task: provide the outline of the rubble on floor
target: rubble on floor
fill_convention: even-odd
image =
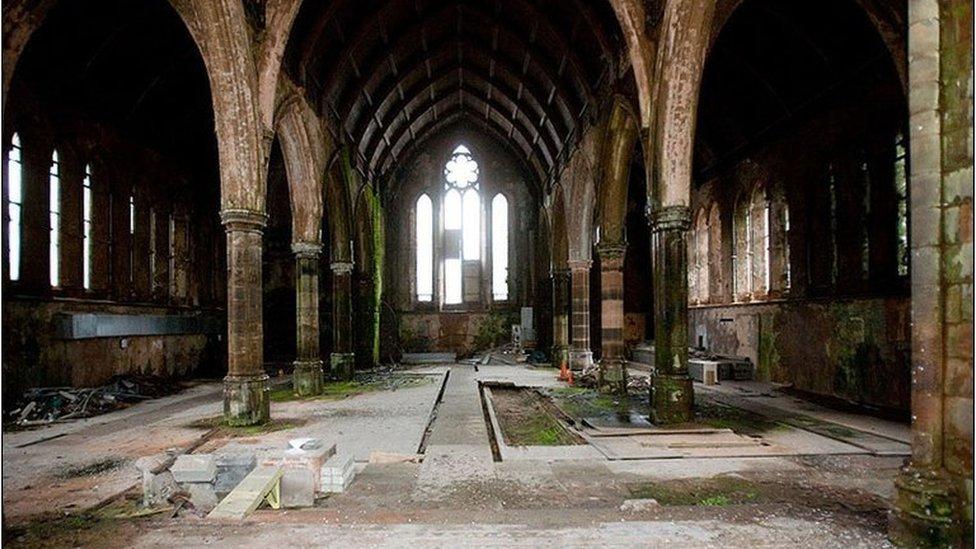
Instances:
[[[110,382],[100,387],[90,388],[55,387],[30,389],[24,394],[17,407],[6,414],[5,420],[20,426],[42,425],[54,422],[95,416],[126,407],[135,403],[160,397],[175,393],[181,388],[180,383],[172,379],[156,376],[128,376],[114,376]]]
[[[143,474],[143,505],[148,506],[172,504],[174,516],[184,509],[195,514],[224,518],[243,518],[266,500],[274,509],[311,507],[322,494],[340,493],[346,490],[357,472],[352,457],[336,455],[336,445],[326,445],[316,438],[291,439],[287,448],[278,453],[259,457],[250,452],[180,455],[167,467],[167,454],[139,459],[137,466]]]

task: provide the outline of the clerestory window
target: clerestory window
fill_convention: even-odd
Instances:
[[[8,229],[7,270],[9,280],[14,281],[19,280],[20,274],[21,238],[23,187],[23,170],[21,145],[19,135],[13,134],[11,141],[11,146],[7,155],[6,164],[8,177],[7,188],[7,217]]]

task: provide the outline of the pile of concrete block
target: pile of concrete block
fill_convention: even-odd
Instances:
[[[169,463],[173,458],[168,454],[159,454],[140,458],[136,461],[135,465],[142,475],[143,505],[147,507],[167,504],[171,496],[175,494],[181,490],[168,467]]]
[[[257,465],[257,461],[253,453],[243,452],[245,453],[236,453],[220,454],[216,456],[216,460],[217,474],[215,482],[215,490],[218,498],[222,499],[234,489]]]
[[[261,464],[267,466],[281,465],[285,470],[281,480],[281,503],[284,508],[307,507],[314,505],[315,495],[322,492],[321,479],[321,471],[326,462],[335,455],[336,445],[327,446],[316,439],[305,438],[289,441],[289,447],[280,458],[267,458]]]
[[[354,464],[352,456],[343,456],[335,455],[326,462],[321,470],[321,478],[320,482],[323,492],[334,493],[340,493],[344,492],[351,482],[355,474]]]
[[[196,510],[206,513],[213,509],[218,504],[218,499],[215,489],[215,483],[217,475],[217,469],[215,457],[209,454],[189,455],[185,454],[178,457],[170,469],[174,479],[184,491],[188,492],[190,502]]]
[[[258,459],[250,451],[237,453],[180,455],[166,471],[166,455],[140,459],[137,465],[143,473],[144,505],[165,504],[172,494],[180,492],[188,494],[190,503],[195,511],[209,513],[258,466]],[[317,439],[304,438],[291,440],[287,449],[278,456],[260,459],[261,467],[281,468],[280,485],[280,505],[285,508],[312,507],[317,494],[342,492],[347,489],[355,474],[354,462],[351,456],[337,457],[335,445],[326,445]]]

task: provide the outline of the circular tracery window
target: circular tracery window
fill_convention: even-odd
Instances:
[[[444,167],[444,174],[446,182],[445,188],[450,188],[465,189],[472,186],[477,187],[477,182],[479,174],[479,167],[477,162],[473,159],[469,149],[463,145],[459,145],[453,152],[451,158]]]

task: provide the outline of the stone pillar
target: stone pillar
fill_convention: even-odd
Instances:
[[[333,274],[333,351],[331,355],[331,372],[333,377],[342,380],[351,380],[353,376],[355,361],[352,345],[352,311],[351,307],[352,299],[352,278],[353,262],[333,262],[331,266]]]
[[[973,94],[972,3],[917,0],[908,4],[910,148],[911,270],[912,456],[895,481],[896,493],[889,524],[889,535],[896,544],[911,547],[971,547],[973,543],[973,243],[972,239],[973,169]]]
[[[575,371],[580,371],[593,364],[592,352],[590,348],[589,289],[589,272],[592,262],[588,260],[575,260],[569,262],[571,274],[572,332],[572,343],[570,351],[570,367]]]
[[[293,387],[296,394],[300,396],[316,395],[321,393],[323,382],[323,364],[320,356],[319,333],[319,262],[322,246],[315,242],[296,242],[291,245],[296,261],[296,335],[297,349],[293,375]]]
[[[693,391],[691,378],[688,374],[688,320],[687,303],[688,291],[687,268],[687,234],[690,224],[690,211],[687,206],[675,205],[655,210],[651,214],[652,241],[651,246],[654,299],[655,346],[655,369],[650,396],[653,422],[662,424],[687,422],[693,419]]]
[[[228,374],[225,378],[224,399],[224,418],[229,425],[251,425],[263,423],[270,419],[268,388],[268,377],[264,370],[263,359],[262,280],[262,233],[267,221],[266,215],[260,212],[232,209],[221,212],[227,240],[227,320]]]
[[[552,365],[560,369],[564,366],[569,367],[569,335],[570,283],[571,277],[569,269],[552,269],[552,300],[553,304],[552,319]]]
[[[355,301],[357,305],[353,313],[356,338],[353,346],[356,366],[361,369],[368,369],[376,366],[375,356],[376,338],[375,318],[378,312],[376,307],[375,282],[372,274],[363,272],[356,272],[355,290],[356,294]]]
[[[618,243],[602,243],[597,246],[597,252],[600,258],[601,276],[600,282],[601,292],[601,356],[599,372],[599,386],[602,391],[608,391],[623,395],[627,395],[627,381],[626,362],[624,354],[623,327],[624,329],[623,267],[626,245]]]

